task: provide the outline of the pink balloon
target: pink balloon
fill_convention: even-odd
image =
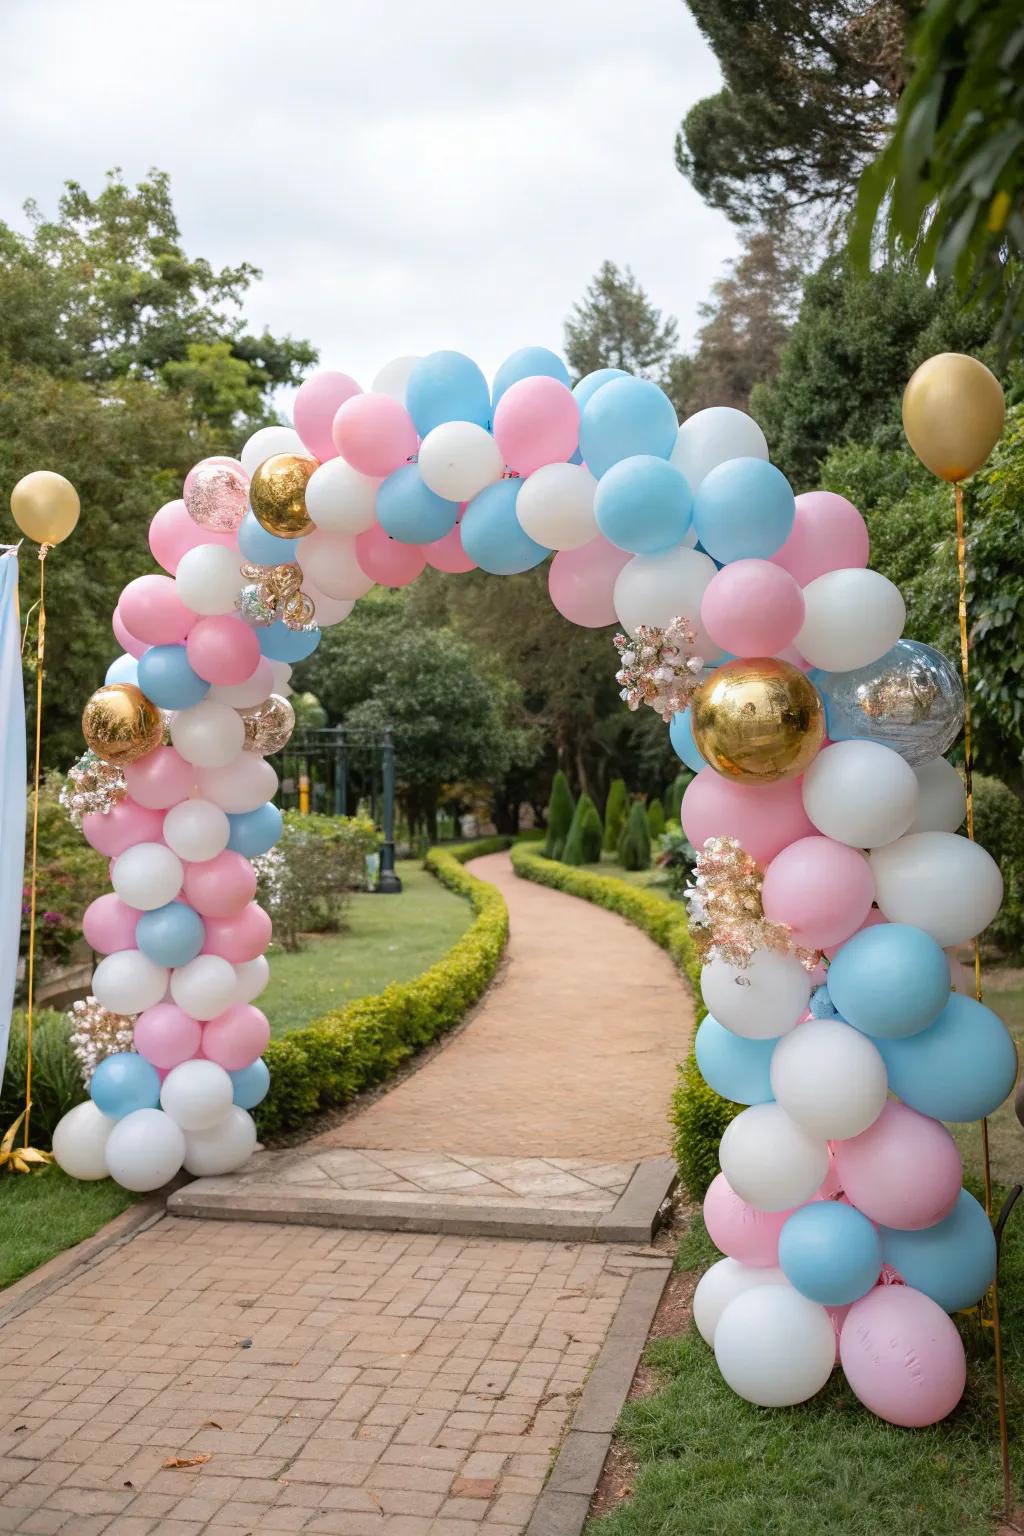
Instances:
[[[145,1059],[158,1068],[168,1070],[193,1057],[200,1048],[202,1037],[202,1029],[199,1023],[173,1003],[164,1001],[144,1011],[136,1018],[133,1034],[135,1048]]]
[[[449,574],[461,574],[477,568],[475,563],[466,555],[462,543],[460,528],[461,519],[466,503],[462,503],[454,528],[442,538],[431,543],[420,546],[427,564],[438,571]]]
[[[570,622],[581,627],[596,628],[615,623],[617,618],[613,596],[616,577],[633,556],[600,536],[579,547],[558,551],[550,564],[548,576],[549,595],[555,608]]]
[[[719,1173],[708,1188],[703,1205],[704,1220],[710,1237],[717,1247],[728,1256],[742,1263],[756,1267],[777,1267],[779,1234],[792,1211],[764,1212],[746,1203],[732,1190],[723,1173]]]
[[[183,488],[183,499],[187,512],[196,525],[205,532],[227,533],[233,535],[243,520],[248,506],[249,477],[239,461],[225,456],[213,456],[200,461],[187,474]]]
[[[837,1167],[843,1190],[857,1209],[878,1224],[903,1230],[918,1230],[934,1225],[948,1215],[957,1199],[963,1179],[960,1153],[950,1133],[939,1123],[892,1099],[886,1104],[877,1120],[860,1135],[834,1144]]]
[[[847,1304],[840,1306],[826,1306],[826,1310],[832,1323],[836,1342],[835,1361],[838,1365],[841,1359],[840,1344],[841,1331],[852,1304]]]
[[[872,907],[862,925],[858,928],[857,933],[887,921],[878,908]],[[837,944],[833,946],[824,947],[824,952],[831,962],[844,944]],[[973,990],[974,985],[972,972],[971,986]],[[848,938],[843,943],[849,942]],[[855,933],[849,937],[855,937]]]
[[[772,656],[789,646],[803,624],[805,608],[802,590],[790,573],[763,559],[743,559],[725,565],[711,580],[704,592],[700,612],[701,623],[718,647],[740,657]]]
[[[185,606],[178,595],[174,580],[170,576],[152,574],[133,579],[122,591],[118,606],[121,619],[131,635],[148,645],[178,644],[184,641],[196,619],[196,615]]]
[[[253,865],[239,853],[226,849],[214,858],[203,862],[186,864],[183,886],[186,901],[203,917],[223,918],[240,913],[253,898],[256,888],[256,874]]]
[[[811,670],[811,665],[796,649],[794,645],[788,645],[774,652],[778,659],[786,661],[806,673]],[[827,738],[823,741],[823,745],[828,744]]]
[[[265,1014],[250,1004],[236,1004],[206,1024],[202,1032],[202,1053],[205,1058],[215,1062],[229,1071],[240,1070],[250,1065],[261,1056],[270,1038],[270,1029]]]
[[[160,746],[127,766],[125,772],[126,783],[130,796],[140,805],[153,809],[167,809],[188,798],[195,782],[196,768],[182,758],[172,746]]]
[[[112,618],[112,627],[114,635],[122,649],[136,659],[140,659],[148,648],[148,644],[129,632],[121,615],[119,606],[116,606]]]
[[[852,1305],[842,1328],[840,1343],[841,1364],[852,1391],[869,1410],[888,1422],[906,1427],[921,1427],[937,1423],[954,1410],[967,1384],[964,1346],[955,1324],[934,1300],[910,1286],[879,1286]]]
[[[426,563],[425,555],[421,546],[401,542],[390,537],[379,524],[375,523],[372,527],[356,536],[356,561],[365,575],[382,586],[396,588],[408,585],[420,575]]]
[[[237,541],[233,532],[216,532],[208,528],[200,528],[189,515],[183,500],[179,499],[163,505],[151,520],[148,537],[150,549],[154,557],[163,568],[173,576],[183,555],[201,544],[217,544],[227,547],[234,547]]]
[[[800,778],[764,785],[743,785],[727,780],[709,767],[698,773],[688,786],[682,799],[682,827],[695,850],[700,850],[710,837],[733,836],[754,860],[767,865],[782,849],[816,831],[804,811]]]
[[[138,842],[162,842],[163,817],[160,811],[142,806],[129,797],[111,806],[107,812],[89,812],[82,816],[82,831],[89,844],[100,853],[115,857]]]
[[[356,471],[371,477],[386,477],[413,458],[417,452],[418,438],[413,420],[403,404],[388,394],[356,394],[340,406],[334,417],[331,432],[336,449]]]
[[[826,837],[816,835],[800,839],[777,854],[765,872],[762,893],[764,912],[769,921],[789,925],[795,944],[812,950],[844,942],[865,922],[874,898],[874,882],[869,862],[860,851]]]
[[[255,959],[265,951],[271,940],[272,924],[269,915],[255,902],[250,902],[231,917],[204,917],[205,939],[203,952],[220,956],[236,965]]]
[[[493,426],[494,436],[508,466],[524,476],[550,462],[564,462],[570,459],[578,447],[580,414],[578,404],[570,389],[558,380],[544,376],[530,376],[512,384],[502,396],[495,409]]]
[[[261,651],[256,632],[239,617],[232,615],[213,615],[198,618],[190,630],[186,645],[188,663],[199,676],[212,684],[226,686],[244,683],[253,675],[261,660]]]
[[[342,404],[361,393],[359,384],[344,373],[328,370],[319,370],[306,379],[297,390],[293,405],[293,416],[295,429],[305,446],[318,460],[323,461],[337,456],[338,451],[333,440],[331,428],[335,415]]]
[[[771,558],[771,562],[789,572],[802,588],[822,574],[841,568],[863,568],[868,564],[869,540],[865,522],[858,510],[842,496],[826,491],[812,491],[796,497],[795,522],[786,541]]]
[[[135,933],[140,913],[123,902],[114,893],[107,893],[95,899],[85,910],[82,920],[82,934],[91,948],[103,955],[136,948]]]

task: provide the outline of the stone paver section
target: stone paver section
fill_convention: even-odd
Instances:
[[[506,966],[469,1025],[444,1049],[386,1095],[321,1138],[321,1145],[362,1149],[448,1151],[456,1147],[461,1154],[596,1158],[617,1162],[665,1154],[669,1144],[667,1111],[678,1064],[685,1056],[693,1026],[692,1006],[686,988],[667,955],[623,919],[581,900],[516,878],[506,854],[473,860],[469,870],[500,888],[509,907],[511,930]]]
[[[575,1403],[635,1271],[666,1268],[665,1256],[608,1246],[372,1233],[166,1218],[0,1329],[0,1530],[23,1536],[198,1536],[205,1532],[330,1533],[347,1536],[513,1536],[525,1530]],[[193,1458],[197,1465],[167,1468],[168,1460]]]

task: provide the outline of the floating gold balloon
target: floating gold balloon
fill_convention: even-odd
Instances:
[[[271,755],[283,749],[292,735],[295,724],[295,716],[293,708],[287,699],[279,695],[271,694],[268,699],[258,706],[241,712],[245,729],[245,750],[264,756]]]
[[[253,474],[250,484],[249,495],[253,512],[262,527],[275,536],[293,540],[310,532],[314,526],[306,509],[305,492],[307,483],[319,465],[317,461],[293,454],[278,454],[264,461]]]
[[[92,695],[85,708],[82,719],[83,734],[90,749],[106,762],[123,765],[136,761],[161,744],[164,734],[164,720],[160,710],[134,685],[120,683],[103,686]]]
[[[24,476],[11,491],[10,504],[13,517],[20,530],[28,537],[39,544],[56,545],[68,537],[77,524],[80,513],[80,501],[73,485],[64,477],[52,471],[40,470]]]
[[[694,742],[709,764],[723,776],[746,784],[765,784],[800,775],[820,749],[825,733],[824,709],[820,695],[804,673],[790,663],[774,658],[740,659],[721,665],[696,690],[691,703]]]
[[[1002,433],[1005,412],[1002,385],[981,361],[963,354],[943,353],[930,358],[917,369],[906,386],[902,404],[904,430],[911,448],[928,470],[949,483],[968,478],[985,462]]]

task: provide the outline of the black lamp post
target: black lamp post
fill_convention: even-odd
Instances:
[[[376,891],[383,894],[401,893],[402,883],[395,870],[394,815],[395,781],[395,754],[391,726],[386,726],[383,731],[382,756],[383,838]]]

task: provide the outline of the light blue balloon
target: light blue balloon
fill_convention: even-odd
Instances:
[[[462,544],[467,557],[485,571],[498,575],[514,574],[533,568],[546,558],[550,551],[530,538],[521,526],[514,510],[522,479],[500,480],[485,488],[466,507],[460,526]]]
[[[502,362],[495,375],[491,395],[492,409],[511,385],[527,377],[544,376],[554,378],[568,387],[571,381],[568,370],[563,360],[551,350],[541,346],[529,346],[517,350]]]
[[[180,644],[154,646],[148,648],[138,662],[138,686],[148,699],[162,709],[175,710],[188,708],[200,702],[209,691],[210,684],[196,673],[188,662],[186,647]]]
[[[90,1095],[99,1110],[112,1118],[119,1119],[139,1109],[159,1107],[160,1078],[156,1068],[135,1052],[119,1052],[103,1058],[97,1065],[90,1084]]]
[[[993,1113],[1010,1092],[1016,1079],[1017,1061],[1013,1040],[1002,1021],[991,1009],[973,999],[953,993],[933,1025],[905,1039],[880,1039],[875,1041],[887,1067],[890,1089],[912,1108],[935,1119],[954,1122],[976,1121]]]
[[[283,818],[277,806],[269,802],[249,812],[229,814],[230,834],[227,846],[230,850],[238,852],[247,858],[254,858],[270,850],[280,838],[283,826]]]
[[[832,1002],[827,985],[819,985],[812,991],[808,1006],[809,1010],[813,1018],[820,1019],[837,1017],[837,1011]]]
[[[674,407],[663,391],[651,381],[627,376],[609,381],[597,389],[584,406],[581,417],[579,446],[585,462],[592,473],[599,478],[619,461],[635,455],[648,455],[669,460],[679,431]]]
[[[693,499],[689,486],[683,475],[664,459],[649,455],[635,455],[615,463],[600,480],[594,497],[594,512],[599,530],[606,539],[620,548],[636,554],[656,554],[675,547],[682,541],[690,525]]]
[[[253,1109],[265,1098],[269,1088],[270,1078],[269,1070],[261,1057],[245,1068],[229,1072],[233,1087],[233,1101],[235,1105],[247,1110]]]
[[[595,370],[581,378],[572,390],[580,408],[581,412],[595,392],[614,379],[632,377],[626,370],[608,367]]]
[[[675,714],[669,726],[670,744],[678,758],[696,774],[708,766],[706,761],[694,742],[692,731],[692,715],[689,705],[686,710]]]
[[[919,928],[904,924],[882,923],[863,930],[847,941],[836,954],[828,970],[827,987],[836,1011],[851,1025],[869,1036],[892,1039],[913,1035],[933,1024],[950,998],[950,976],[947,958],[934,938]]]
[[[420,360],[410,374],[406,388],[406,405],[421,438],[438,425],[451,420],[469,421],[489,429],[491,420],[490,392],[485,378],[475,362],[463,354],[453,351],[437,351]]]
[[[881,1241],[871,1221],[854,1207],[828,1200],[813,1202],[795,1211],[783,1225],[779,1240],[779,1265],[794,1288],[812,1300],[826,1306],[842,1306],[858,1300],[874,1286],[880,1274],[883,1260]]]
[[[701,1073],[707,1083],[716,1093],[733,1102],[749,1105],[770,1102],[774,1098],[770,1081],[770,1061],[777,1043],[776,1039],[763,1040],[740,1037],[724,1027],[712,1015],[707,1015],[700,1024],[695,1039],[695,1055]]]
[[[884,1227],[879,1229],[884,1260],[900,1273],[907,1284],[927,1295],[947,1312],[954,1312],[973,1305],[982,1297],[995,1277],[997,1257],[995,1237],[992,1225],[978,1201],[966,1190],[962,1189],[950,1214],[937,1224],[920,1230],[907,1231]]]
[[[184,902],[173,901],[161,907],[143,912],[139,917],[136,930],[136,947],[156,964],[170,967],[185,965],[201,952],[205,939],[205,926],[198,912]]]
[[[445,536],[455,525],[459,510],[459,503],[441,498],[424,483],[417,464],[409,464],[401,467],[383,480],[378,489],[376,505],[377,519],[389,536],[402,543],[415,544],[431,543]]]
[[[958,739],[964,723],[964,695],[960,672],[941,652],[921,642],[902,639],[879,659],[863,667],[846,672],[829,672],[815,668],[808,674],[823,697],[827,732],[831,740],[870,739],[896,751],[913,767],[919,767],[944,755]]]
[[[303,660],[313,654],[319,644],[321,632],[318,627],[308,630],[294,630],[287,627],[282,620],[276,620],[273,624],[255,629],[262,654],[272,660],[293,664]]]
[[[782,546],[791,531],[795,518],[795,498],[791,486],[779,469],[766,460],[750,457],[741,457],[725,461],[710,471],[701,482],[694,497],[693,518],[699,542],[712,558],[723,563],[750,558],[768,558]]]
[[[237,536],[240,553],[246,561],[261,565],[271,565],[294,562],[298,542],[279,538],[266,531],[249,509],[238,529]]]
[[[120,656],[108,667],[105,677],[105,684],[109,685],[118,683],[138,685],[138,663],[135,658],[126,653]]]

